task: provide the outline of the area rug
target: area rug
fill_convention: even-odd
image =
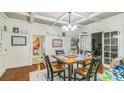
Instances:
[[[41,71],[37,71],[31,72],[29,73],[29,77],[30,81],[50,81],[48,80],[47,79],[47,71],[45,70],[39,70]],[[54,76],[54,81],[63,81],[63,79],[62,79],[57,76],[55,78]]]
[[[44,70],[37,71],[31,72],[29,73],[29,77],[30,81],[50,81],[48,80],[47,79],[47,73],[46,69]],[[57,75],[55,78],[54,76],[54,81],[63,81],[63,79],[58,77]],[[96,75],[98,76],[98,82],[100,79],[101,75],[100,74]],[[92,77],[90,80],[93,81]],[[80,79],[80,76],[76,76],[79,77]],[[67,76],[67,71],[66,74]],[[67,79],[66,78],[66,80],[67,80]]]

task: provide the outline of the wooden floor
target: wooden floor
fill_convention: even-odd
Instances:
[[[0,79],[0,81],[29,81],[29,72],[41,70],[45,68],[44,64],[40,63],[41,64],[33,64],[32,66],[18,67],[20,68],[7,69],[6,71]]]
[[[38,64],[33,64],[32,66],[18,67],[20,68],[7,69],[6,71],[0,79],[0,81],[29,81],[29,72],[41,70],[46,68],[45,67],[44,64],[40,64],[42,63]],[[102,73],[103,70],[101,69],[104,67],[100,66],[99,71],[97,72]]]

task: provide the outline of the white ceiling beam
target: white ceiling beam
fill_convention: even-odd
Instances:
[[[90,18],[94,17],[104,14],[106,12],[98,12],[94,13],[88,17],[92,17]]]
[[[103,20],[97,17],[98,16],[104,14],[106,12],[97,12],[95,13],[94,13],[88,17],[91,19],[94,21],[95,21],[95,20],[99,22]]]
[[[101,21],[101,19],[100,18],[97,18],[97,17],[93,18],[94,16],[93,17],[92,16],[90,17],[90,16],[85,16],[85,15],[82,15],[74,12],[72,14],[79,17],[82,17],[83,18],[75,22],[75,23],[79,23],[83,21],[86,21],[86,20],[91,20],[91,21]],[[98,15],[98,13],[95,13],[91,15],[94,15],[95,14],[95,16]],[[100,14],[100,13],[99,13]]]
[[[96,12],[91,15],[88,17],[94,17],[104,14],[106,12]]]
[[[30,14],[26,12],[11,12],[11,13],[16,14],[23,15],[21,16],[26,16],[30,17]]]
[[[7,15],[3,12],[0,12],[0,13],[4,18],[6,21],[8,19]]]
[[[56,19],[51,18],[38,15],[35,15],[35,18],[41,19],[49,21],[56,22]],[[67,24],[67,22],[65,21],[60,20],[62,21],[58,21],[58,23]]]
[[[40,15],[35,14],[34,18],[36,18],[49,21],[56,22],[56,19],[51,18],[42,16]],[[30,14],[26,12],[12,12],[12,13],[21,15],[30,17]],[[59,21],[58,23],[66,24],[68,23],[64,21]]]
[[[78,20],[74,23],[76,24],[80,23],[89,19],[83,18]]]
[[[104,13],[105,12],[96,12],[98,13],[94,13],[87,18],[83,19],[85,18],[83,18],[75,22],[75,24],[78,23],[88,20],[96,21],[100,21],[102,20],[96,17],[97,16],[98,16]]]
[[[94,18],[90,18],[89,16],[89,20],[93,21],[100,22],[103,20],[101,19],[96,17]]]
[[[79,27],[84,27],[86,25],[75,24]]]
[[[87,16],[85,16],[74,12],[72,12],[72,16],[73,15],[80,17],[84,17],[83,18]]]
[[[51,26],[53,26],[58,22],[64,18],[66,15],[67,17],[67,13],[65,13],[57,19]]]
[[[32,12],[30,14],[30,23],[34,23],[34,20],[35,14],[36,13]]]

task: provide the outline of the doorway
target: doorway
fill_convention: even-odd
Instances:
[[[97,32],[99,33],[93,33],[92,36],[92,50],[94,51],[94,55],[97,56],[101,56],[102,58],[102,32]]]
[[[32,64],[36,64],[43,63],[43,58],[44,46],[44,42],[45,36],[39,35],[33,35],[32,40],[32,46],[33,44],[32,51]]]

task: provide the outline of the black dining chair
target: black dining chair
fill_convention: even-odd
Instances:
[[[45,55],[45,59],[47,70],[47,79],[51,79],[49,80],[53,81],[55,76],[59,76],[62,72],[63,74],[63,79],[65,82],[65,69],[59,64],[52,65],[49,59],[49,56],[47,55]],[[57,75],[54,74],[58,73],[57,74]],[[51,75],[51,76],[50,77],[50,75]]]
[[[91,63],[90,62],[89,67],[84,67],[78,68],[74,70],[74,78],[75,82],[77,79],[76,74],[81,75],[83,77],[83,81],[84,80],[90,81],[90,78],[93,77],[95,82],[97,79],[97,75],[98,71],[101,61],[101,59],[97,58],[92,58]]]
[[[79,68],[81,66],[85,67],[91,63],[92,56],[90,55],[86,57],[86,55],[84,59],[84,60],[81,61],[77,63],[77,68]]]
[[[90,54],[90,55],[94,56],[94,52],[89,50],[85,50],[84,55]]]
[[[61,54],[65,54],[64,50],[55,50],[56,54],[57,55]]]
[[[48,74],[50,74],[49,70],[50,71],[48,64],[46,61],[45,57],[45,53],[43,53],[43,56],[44,58],[47,71],[47,81],[50,77],[50,75]]]
[[[84,50],[80,50],[80,54],[83,54],[84,52]]]
[[[44,64],[46,65],[47,73],[47,79],[51,78],[50,77],[50,70],[47,63],[46,63],[45,58],[45,53],[43,53],[43,57],[46,64]],[[52,61],[51,64],[54,65],[59,65],[57,61]]]
[[[84,66],[86,66],[90,64],[90,60],[94,55],[93,51],[85,50],[84,55],[84,56],[88,56],[89,58],[82,62],[77,63],[77,69],[79,64],[80,64]]]
[[[65,54],[64,50],[55,50],[57,56],[58,55]],[[62,65],[60,61],[58,60],[57,59],[57,63],[61,65]]]

